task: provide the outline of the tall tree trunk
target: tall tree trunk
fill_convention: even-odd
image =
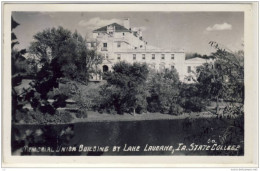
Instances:
[[[133,115],[135,115],[135,107],[133,110]]]

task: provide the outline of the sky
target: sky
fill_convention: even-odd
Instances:
[[[144,40],[148,42],[149,45],[167,49],[182,49],[187,53],[191,53],[210,54],[216,50],[209,45],[209,41],[215,41],[232,51],[243,50],[244,30],[244,16],[243,12],[13,12],[12,15],[15,20],[20,24],[14,31],[20,43],[17,47],[19,49],[28,48],[33,40],[33,35],[44,30],[43,29],[61,26],[73,32],[77,30],[82,36],[87,38],[91,37],[93,30],[110,24],[115,22],[123,25],[123,19],[129,18],[131,28],[138,28],[142,30]]]

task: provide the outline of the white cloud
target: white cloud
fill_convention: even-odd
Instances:
[[[226,23],[220,24],[216,24],[212,26],[207,27],[206,30],[207,31],[219,31],[228,30],[232,30],[232,25],[225,22]]]
[[[109,20],[98,18],[100,17],[97,17],[93,18],[89,20],[85,21],[87,20],[82,20],[78,23],[80,26],[87,27],[89,29],[95,29],[108,25],[113,23],[117,23],[121,25],[123,24],[123,21],[119,19],[114,18],[112,19],[107,19]]]

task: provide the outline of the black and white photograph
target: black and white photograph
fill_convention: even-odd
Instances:
[[[10,73],[11,77],[10,142],[11,156],[147,156],[245,156],[245,131],[245,115],[250,115],[245,113],[245,60],[254,56],[246,56],[245,49],[247,45],[245,41],[245,11],[229,11],[116,11],[61,11],[57,10],[51,11],[25,11],[13,10],[9,19],[11,24],[10,31],[11,60]]]

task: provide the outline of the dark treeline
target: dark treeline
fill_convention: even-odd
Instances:
[[[212,55],[204,55],[206,54],[202,55],[198,53],[186,53],[185,59],[187,60],[188,59],[196,58],[197,57],[205,59],[210,59],[210,58],[214,59],[214,56]]]

